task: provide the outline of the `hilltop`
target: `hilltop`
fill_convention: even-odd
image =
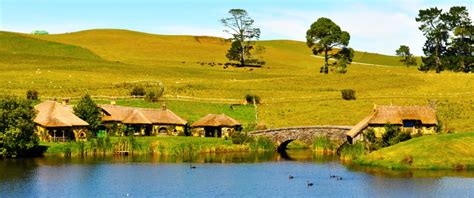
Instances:
[[[397,57],[364,52],[356,52],[354,61],[367,64],[353,64],[348,67],[348,73],[343,75],[335,74],[323,75],[318,72],[323,63],[322,59],[311,56],[311,52],[304,42],[284,40],[261,41],[258,43],[266,48],[263,58],[267,63],[263,68],[245,68],[225,67],[226,60],[225,55],[230,43],[222,38],[202,36],[185,36],[159,35],[123,30],[101,29],[51,35],[32,35],[9,32],[0,32],[0,87],[6,94],[24,95],[27,89],[33,88],[38,90],[41,96],[68,97],[81,95],[87,92],[93,95],[128,95],[130,89],[122,83],[144,80],[162,81],[165,87],[165,95],[170,96],[180,95],[200,98],[241,99],[248,93],[259,95],[264,102],[259,107],[260,121],[266,123],[268,127],[332,124],[339,125],[353,125],[368,114],[376,104],[418,105],[437,104],[438,115],[447,129],[457,131],[474,131],[474,102],[471,98],[474,94],[474,79],[471,74],[446,72],[439,74],[418,72],[415,67],[409,68],[399,65]],[[224,112],[232,114],[228,104],[213,106],[209,112],[205,112],[200,106],[206,104],[169,101],[171,105],[187,118],[195,119],[203,114]],[[356,90],[357,101],[344,101],[340,99],[340,90],[348,88]],[[159,107],[159,104],[144,104],[140,102],[122,102],[130,105]],[[239,117],[253,107],[242,107],[243,111],[234,113]],[[250,123],[255,115],[249,115],[244,120]]]

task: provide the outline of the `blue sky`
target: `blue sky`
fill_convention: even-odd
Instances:
[[[397,1],[379,0],[375,1],[361,0],[216,0],[71,0],[0,0],[0,30],[27,33],[37,29],[46,30],[52,33],[60,33],[99,28],[112,28],[127,29],[151,33],[164,34],[205,35],[228,37],[223,31],[219,19],[227,16],[227,11],[232,8],[241,8],[246,9],[255,21],[255,25],[262,30],[261,40],[278,39],[287,39],[304,41],[306,31],[312,23],[320,17],[326,17],[330,18],[351,34],[350,46],[358,50],[389,54],[394,54],[395,49],[401,44],[409,45],[413,53],[421,56],[424,39],[415,20],[418,10],[436,6],[445,10],[454,5],[468,6],[472,18],[474,14],[474,2],[467,0],[449,0],[445,1],[437,0],[428,1],[420,0],[401,0]]]

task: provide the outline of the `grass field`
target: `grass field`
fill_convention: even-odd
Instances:
[[[365,165],[380,166],[395,169],[474,169],[474,132],[465,132],[467,133],[446,134],[427,136],[412,139],[371,153],[361,159],[357,162]]]
[[[343,75],[335,74],[324,75],[319,73],[319,69],[323,64],[322,59],[311,56],[311,52],[304,42],[283,40],[263,41],[258,43],[267,49],[262,55],[267,64],[262,68],[224,68],[223,63],[227,62],[225,54],[230,44],[221,38],[196,36],[170,36],[149,34],[125,30],[89,30],[73,33],[53,35],[31,35],[6,32],[0,32],[0,93],[24,96],[27,89],[37,89],[41,96],[66,97],[79,96],[83,94],[123,96],[129,94],[131,88],[122,84],[131,82],[147,80],[159,81],[164,84],[166,96],[186,96],[202,98],[241,99],[248,93],[260,95],[263,102],[259,107],[259,119],[269,127],[279,127],[303,125],[354,125],[372,111],[373,104],[418,105],[437,104],[438,115],[445,129],[452,131],[474,131],[474,78],[472,74],[445,72],[440,74],[418,72],[415,67],[408,68],[399,64],[396,57],[371,53],[357,52],[353,61],[386,66],[375,66],[355,64],[349,66],[348,73]],[[207,113],[229,113],[247,124],[254,121],[255,114],[250,106],[237,107],[237,111],[231,111],[229,104],[214,104],[167,101],[167,105],[174,111],[191,121]],[[357,101],[341,101],[340,89],[355,89]],[[161,105],[133,101],[120,103],[135,106],[149,106],[156,107]]]

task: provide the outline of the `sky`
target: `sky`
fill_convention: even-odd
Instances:
[[[126,29],[157,34],[198,35],[218,36],[228,38],[219,20],[228,16],[228,10],[234,8],[241,8],[246,10],[255,21],[254,25],[262,30],[260,40],[283,39],[305,41],[305,34],[310,25],[320,17],[330,18],[344,30],[350,32],[351,38],[349,46],[357,50],[393,55],[398,47],[403,44],[409,46],[415,55],[422,55],[422,49],[425,39],[418,29],[419,24],[415,20],[419,10],[434,7],[441,8],[446,11],[452,6],[467,6],[472,19],[474,15],[474,0],[400,0],[396,1],[384,0],[66,0],[0,0],[0,30],[28,33],[34,30],[45,30],[51,33],[61,33],[100,28]]]

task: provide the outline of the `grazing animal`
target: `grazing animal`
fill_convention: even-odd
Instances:
[[[289,175],[288,179],[294,179],[294,176],[290,175]]]
[[[190,169],[196,169],[196,166],[194,166],[190,164]]]
[[[309,186],[313,186],[313,183],[308,181],[307,180],[307,184],[308,188]]]

